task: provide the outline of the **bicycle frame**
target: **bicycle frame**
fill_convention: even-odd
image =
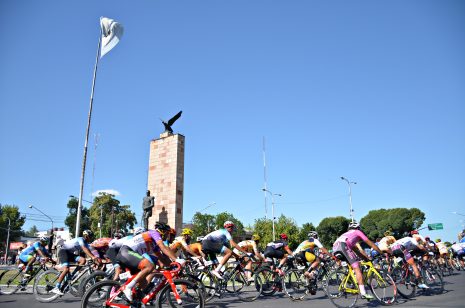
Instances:
[[[355,272],[352,267],[348,264],[348,274],[346,275],[339,288],[340,291],[344,290],[342,291],[349,293],[356,294],[360,293],[358,286],[357,278],[356,277]],[[364,266],[368,267],[368,271],[366,272],[361,271],[364,279],[364,283],[366,284],[369,278],[373,275],[375,275],[379,280],[380,278],[383,282],[385,280],[384,279],[376,269],[371,261],[361,261],[359,266]],[[355,289],[347,286],[351,283],[358,287]]]

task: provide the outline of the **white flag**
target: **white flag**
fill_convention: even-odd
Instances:
[[[100,57],[102,57],[117,45],[123,34],[123,27],[120,23],[116,22],[112,19],[104,17],[100,17],[100,23],[102,32],[101,45],[101,50]]]

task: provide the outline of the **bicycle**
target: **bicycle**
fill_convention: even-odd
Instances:
[[[133,301],[129,303],[123,292],[125,286],[131,282],[138,274],[131,275],[129,271],[120,275],[124,282],[109,280],[100,281],[88,289],[84,295],[80,308],[97,307],[117,307],[121,308],[138,307],[143,307],[152,302],[155,298],[155,305],[158,307],[181,307],[179,306],[190,307],[203,308],[205,303],[204,295],[198,285],[188,280],[177,278],[181,267],[178,263],[172,263],[173,269],[165,270],[156,273],[150,284],[143,290],[138,289],[137,287],[133,289]]]
[[[360,292],[355,273],[351,266],[344,261],[342,263],[343,267],[332,270],[328,275],[328,281],[326,291],[325,289],[326,294],[332,303],[337,307],[354,307],[358,299]],[[397,289],[394,281],[389,274],[383,271],[380,272],[376,269],[371,261],[361,261],[360,265],[362,269],[364,284],[368,285],[375,298],[383,305],[391,305],[396,301],[397,295]],[[340,255],[337,255],[338,258],[344,258]],[[344,304],[346,300],[349,304]]]
[[[403,297],[409,299],[415,296],[416,294],[417,285],[414,272],[412,266],[405,262],[402,257],[396,257],[391,260],[390,269],[391,267],[390,274],[394,281],[397,287],[399,294]]]
[[[262,289],[261,293],[265,296],[270,296],[274,295],[277,291],[283,291],[285,286],[284,285],[285,278],[284,278],[286,271],[296,268],[296,266],[294,262],[294,258],[287,258],[285,266],[280,269],[277,268],[277,262],[274,258],[267,262],[271,265],[264,265],[255,272],[255,275],[262,285]],[[288,279],[293,279],[290,275]]]
[[[421,257],[416,257],[417,266],[425,282],[430,288],[423,291],[428,292],[435,294],[441,294],[444,290],[444,282],[442,276],[435,268],[431,266],[427,263],[425,264]]]
[[[54,269],[50,269],[38,275],[34,282],[33,291],[36,299],[41,302],[50,302],[63,295],[50,292],[55,286],[60,274],[58,270]],[[63,280],[61,286],[60,291],[64,293],[70,293],[74,296],[79,297],[79,292],[78,287],[81,279],[90,274],[94,271],[93,266],[93,261],[89,259],[85,265],[70,264],[70,267],[76,267],[73,272],[69,271]],[[77,270],[80,266],[81,268]]]
[[[105,264],[105,270],[96,270],[94,271],[90,274],[82,279],[81,280],[78,287],[78,297],[82,297],[89,287],[102,280],[109,279],[110,279],[114,276],[115,270],[112,263],[103,263],[104,266]]]
[[[28,285],[31,281],[35,279],[39,272],[43,271],[47,271],[50,267],[47,266],[45,260],[41,259],[41,260],[33,265],[31,273],[27,277],[23,269],[25,267],[14,267],[4,270],[0,275],[0,294],[8,295],[13,294],[20,290],[25,291]]]

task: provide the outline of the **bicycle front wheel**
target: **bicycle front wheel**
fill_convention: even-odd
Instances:
[[[309,291],[310,284],[307,278],[303,274],[302,272],[297,269],[292,269],[287,271],[284,278],[283,288],[285,293],[292,300],[303,300]]]
[[[444,284],[442,276],[434,269],[432,268],[424,268],[420,271],[423,277],[425,282],[429,287],[430,288],[426,291],[433,294],[441,294],[444,290]]]
[[[359,293],[358,285],[351,277],[347,277],[346,270],[342,269],[337,269],[329,272],[327,276],[327,284],[325,290],[326,294],[330,300],[336,307],[345,308],[349,308],[354,307],[357,301]]]
[[[118,306],[129,306],[129,303],[125,300],[125,296],[123,296],[121,290],[120,292],[121,283],[116,281],[110,280],[105,280],[96,283],[89,288],[85,293],[81,303],[81,308],[113,307]]]
[[[79,284],[78,291],[79,296],[82,297],[87,290],[88,289],[93,285],[98,282],[109,278],[106,272],[102,271],[94,271],[93,273],[82,279],[81,280]]]
[[[257,280],[258,279],[261,283],[261,287],[262,289],[261,294],[265,295],[266,296],[270,296],[276,293],[278,290],[281,284],[276,281],[280,278],[278,276],[277,278],[277,273],[270,268],[268,267],[262,267],[262,268],[258,270],[255,274]]]
[[[20,284],[23,278],[23,272],[17,268],[13,268],[11,269],[7,269],[1,273],[0,278],[0,294],[8,295],[16,293],[19,289]]]
[[[248,279],[245,272],[241,271],[236,271],[231,279],[232,281],[232,287],[234,292],[241,300],[249,302],[253,301],[258,298],[262,290],[262,286],[260,277],[255,277]]]
[[[56,299],[60,295],[50,292],[55,286],[58,278],[60,274],[60,272],[54,269],[50,269],[41,273],[37,276],[34,282],[33,291],[36,299],[41,302],[50,302]]]
[[[396,267],[392,270],[391,275],[397,287],[399,294],[403,297],[409,299],[416,295],[416,286],[415,279],[413,274],[410,270],[406,270],[402,267]]]
[[[380,273],[376,271],[369,277],[369,285],[371,290],[373,294],[382,305],[391,305],[395,303],[397,296],[397,290],[395,282],[389,274],[382,272]]]
[[[196,308],[203,308],[205,304],[204,294],[198,286],[198,285],[188,280],[181,279],[177,279],[173,281],[176,292],[179,296],[178,298],[170,284],[166,284],[157,296],[156,305],[159,308],[166,307],[181,308],[179,307]]]

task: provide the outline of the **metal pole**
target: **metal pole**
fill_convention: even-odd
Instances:
[[[345,177],[341,177],[341,181],[342,180],[346,181],[349,187],[349,196],[350,212],[351,222],[354,222],[353,211],[352,202],[351,185],[352,184],[357,184],[356,182],[350,181],[346,178]]]
[[[5,265],[7,264],[9,248],[10,231],[11,221],[9,217],[5,217],[7,218],[9,222],[8,227],[7,239],[5,251]]]
[[[36,207],[32,205],[29,205],[29,208],[33,208],[38,211],[43,215],[47,217],[51,222],[52,228],[52,234],[53,236],[54,228],[54,223],[51,217],[46,214]]]
[[[272,231],[273,241],[275,241],[275,222],[274,205],[274,194],[271,193],[272,203]]]
[[[101,204],[100,219],[100,238],[102,238],[102,232],[103,216],[103,204]]]
[[[88,117],[86,132],[83,159],[81,178],[78,207],[77,211],[76,226],[75,238],[79,236],[80,232],[80,228],[82,207],[82,201],[84,186],[85,173],[87,154],[88,141],[90,129],[92,111],[93,103],[93,99],[95,86],[98,64],[100,53],[102,34],[101,29],[100,33],[95,65],[94,69],[92,87],[90,99],[90,103]]]

